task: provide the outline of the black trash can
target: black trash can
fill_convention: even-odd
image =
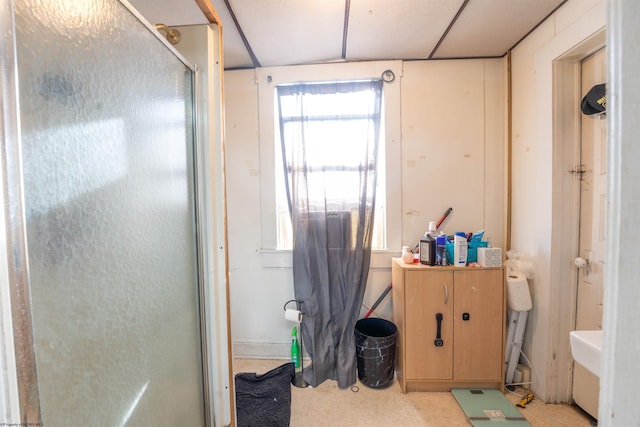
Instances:
[[[357,321],[355,328],[355,336],[358,378],[362,384],[372,388],[383,388],[392,384],[394,377],[396,352],[397,332],[397,326],[391,322],[384,319],[376,318],[365,318]]]

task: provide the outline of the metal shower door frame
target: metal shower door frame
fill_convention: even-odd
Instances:
[[[0,256],[0,414],[4,415],[6,420],[19,420],[24,423],[42,424],[38,385],[28,261],[22,163],[19,96],[14,0],[0,0],[0,28],[5,29],[0,34],[0,183],[2,190],[0,197],[3,207],[0,211],[0,254],[5,251],[5,257]],[[207,426],[215,426],[214,415],[211,410],[211,375],[206,356],[209,346],[206,333],[209,306],[205,304],[204,290],[208,285],[203,266],[204,247],[208,244],[203,238],[203,230],[209,220],[203,209],[199,189],[204,187],[203,183],[206,173],[198,165],[199,148],[201,144],[198,135],[198,71],[125,0],[117,0],[132,14],[192,72],[192,126],[194,162],[194,207],[196,230],[196,250],[198,286],[201,354],[203,379],[204,420]]]
[[[5,274],[0,278],[3,289],[3,295],[10,295],[9,301],[2,299],[3,327],[9,318],[12,325],[12,333],[4,336],[2,359],[2,371],[6,373],[3,385],[3,405],[7,405],[4,413],[14,419],[16,411],[20,414],[18,419],[30,422],[41,422],[35,355],[26,241],[26,229],[24,209],[24,195],[22,181],[18,84],[14,8],[13,0],[0,0],[0,26],[5,29],[0,40],[0,67],[1,115],[0,130],[2,134],[0,157],[2,172],[2,197],[3,205],[1,226],[5,228],[5,244],[6,258],[2,259]],[[8,311],[10,318],[5,317]],[[10,396],[17,396],[17,400]],[[15,375],[16,381],[11,377]]]

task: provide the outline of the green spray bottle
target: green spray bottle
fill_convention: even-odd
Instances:
[[[296,369],[300,367],[300,346],[297,337],[297,328],[293,326],[292,333],[291,356],[291,360],[294,364]]]

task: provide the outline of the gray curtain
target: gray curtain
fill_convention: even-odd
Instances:
[[[354,327],[359,315],[367,280],[370,261],[374,214],[377,158],[382,100],[382,80],[356,82],[290,85],[278,87],[282,150],[293,229],[293,272],[295,297],[302,302],[302,309],[305,313],[302,330],[305,349],[311,359],[311,366],[305,367],[304,379],[314,387],[328,379],[336,380],[340,388],[350,387],[356,380],[356,369]]]

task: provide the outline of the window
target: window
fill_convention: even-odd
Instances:
[[[324,203],[323,192],[327,187],[339,192],[342,184],[347,180],[358,180],[362,167],[374,167],[375,163],[362,166],[359,158],[368,145],[358,142],[363,140],[362,134],[372,135],[374,117],[372,113],[375,95],[370,89],[369,82],[348,81],[344,82],[324,82],[305,84],[303,119],[299,118],[301,94],[294,92],[295,85],[278,85],[275,101],[275,181],[277,240],[277,249],[292,249],[292,233],[290,212],[287,191],[288,185],[283,171],[284,163],[291,154],[291,145],[295,144],[302,131],[302,120],[306,123],[305,141],[308,160],[307,171],[310,191],[307,196],[311,206]],[[384,138],[380,137],[378,143],[375,215],[372,248],[380,250],[386,247],[385,225],[386,221],[385,155]],[[336,210],[349,211],[348,200]],[[356,209],[359,201],[353,200],[353,204]],[[380,117],[381,129],[385,120]],[[385,135],[384,128],[378,135]],[[323,175],[314,172],[324,171]]]

